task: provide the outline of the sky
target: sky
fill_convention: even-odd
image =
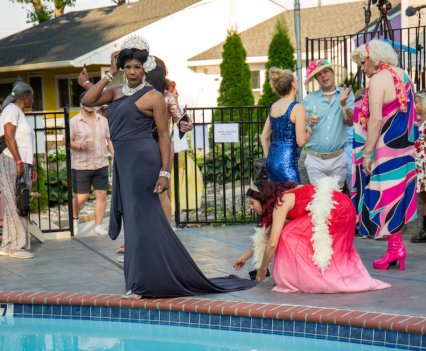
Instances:
[[[12,34],[28,28],[33,25],[26,23],[26,9],[22,8],[22,4],[14,3],[10,0],[0,0],[0,38],[3,38]],[[114,5],[113,0],[76,0],[76,7],[67,7],[64,12],[79,11],[98,7],[102,7]],[[294,0],[271,0],[271,1],[279,4],[288,9],[293,9]],[[314,7],[318,5],[318,0],[300,0],[301,6],[303,8],[310,7]],[[322,6],[347,2],[360,1],[358,0],[322,0]],[[139,1],[137,0],[126,0],[129,2]]]

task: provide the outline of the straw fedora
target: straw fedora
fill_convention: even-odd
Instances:
[[[326,68],[329,68],[333,70],[335,74],[335,83],[337,87],[343,84],[347,77],[347,69],[341,65],[330,63],[325,59],[320,60],[313,60],[307,69],[305,80],[304,84],[307,91],[311,92],[319,90],[321,86],[315,78],[315,75],[322,70]]]

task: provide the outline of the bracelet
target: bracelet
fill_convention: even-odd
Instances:
[[[374,151],[369,152],[364,149],[363,152],[363,157],[367,158],[371,158],[374,152]]]
[[[82,150],[82,144],[80,144],[80,150]]]
[[[159,175],[159,177],[165,177],[170,180],[171,179],[171,175],[170,173],[165,171],[161,171]]]
[[[349,118],[346,113],[346,111],[349,107],[347,103],[343,106],[340,105],[340,106],[344,120],[349,120]]]
[[[88,80],[84,82],[82,86],[84,88],[86,87],[84,86],[88,83],[89,83],[91,82]]]
[[[16,162],[17,165],[22,163],[22,160],[19,160],[17,161]]]
[[[111,72],[106,72],[106,73],[103,78],[107,79],[109,81],[107,82],[111,82],[113,80],[113,76],[109,73]]]
[[[311,136],[312,134],[312,132],[308,130],[307,131]]]

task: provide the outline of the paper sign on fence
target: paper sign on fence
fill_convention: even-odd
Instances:
[[[218,124],[214,124],[214,131],[215,143],[226,143],[230,142],[233,143],[238,143],[239,141],[239,128],[238,130],[239,125],[236,123],[220,123]]]

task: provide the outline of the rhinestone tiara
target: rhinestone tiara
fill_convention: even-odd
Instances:
[[[142,37],[138,35],[132,35],[125,39],[121,45],[120,50],[126,49],[130,49],[135,48],[141,50],[147,50],[149,53],[150,47],[147,41]]]
[[[257,192],[261,193],[260,192],[258,188],[254,183],[252,179],[251,180],[251,184],[250,189],[256,192]]]

